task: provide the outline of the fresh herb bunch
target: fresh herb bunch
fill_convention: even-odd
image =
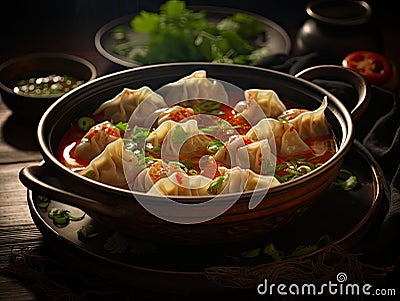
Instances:
[[[132,19],[130,24],[135,32],[148,35],[148,39],[141,45],[136,45],[135,50],[129,53],[130,57],[136,61],[143,64],[183,61],[204,61],[246,64],[250,64],[269,54],[268,49],[255,45],[254,40],[265,32],[264,26],[252,16],[244,13],[236,13],[223,19],[215,25],[206,19],[206,12],[194,12],[188,9],[184,1],[170,0],[160,6],[160,13],[155,13],[143,11]]]

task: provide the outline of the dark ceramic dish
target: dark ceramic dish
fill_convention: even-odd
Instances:
[[[312,67],[295,76],[255,67],[227,64],[197,63],[173,63],[141,67],[122,71],[99,78],[62,97],[48,109],[40,121],[38,128],[38,134],[40,149],[44,158],[44,164],[23,168],[20,173],[21,182],[30,189],[39,193],[85,210],[95,219],[124,234],[151,241],[176,244],[199,245],[234,242],[246,240],[254,240],[288,223],[309,209],[335,178],[342,165],[345,155],[352,146],[354,135],[353,119],[360,115],[368,103],[370,96],[369,86],[363,77],[351,70],[338,66],[322,66]],[[332,158],[319,168],[301,177],[269,189],[265,199],[255,209],[249,210],[249,201],[253,193],[243,193],[235,204],[228,210],[216,218],[199,224],[179,224],[165,221],[151,214],[140,205],[129,190],[118,188],[89,179],[71,171],[60,162],[55,154],[58,144],[72,121],[83,114],[92,112],[104,101],[110,99],[126,87],[136,89],[145,85],[155,90],[163,85],[177,80],[199,69],[206,70],[208,77],[226,81],[244,89],[253,88],[274,89],[282,99],[312,109],[318,107],[324,96],[328,97],[328,107],[325,114],[337,140],[338,150]],[[333,95],[310,81],[315,78],[340,80],[351,83],[360,95],[351,114],[342,102]],[[165,206],[165,199],[138,193],[142,199],[154,206]],[[179,202],[199,202],[207,200],[199,197],[170,197]],[[221,207],[223,203],[238,194],[224,196],[221,200]],[[218,210],[219,202],[214,210]]]
[[[35,192],[28,191],[28,202],[32,217],[38,228],[51,243],[49,245],[62,263],[72,267],[73,273],[84,281],[92,280],[91,284],[102,289],[110,289],[114,286],[123,286],[146,292],[157,292],[181,294],[198,294],[224,292],[235,292],[239,289],[256,289],[257,285],[264,281],[263,276],[276,270],[277,263],[299,267],[306,262],[309,270],[312,263],[325,256],[324,252],[337,246],[346,250],[354,249],[378,219],[382,203],[384,191],[380,167],[368,156],[367,152],[359,143],[355,143],[346,155],[343,167],[358,177],[358,186],[350,191],[344,191],[330,185],[322,196],[320,201],[303,215],[291,223],[271,233],[265,235],[260,243],[253,242],[224,245],[214,248],[194,246],[171,246],[123,237],[106,226],[100,224],[87,215],[80,221],[72,221],[64,227],[55,224],[47,212],[53,208],[69,209],[73,215],[81,216],[82,211],[74,207],[52,200],[47,210],[39,207]],[[272,242],[276,248],[288,253],[300,245],[314,244],[327,234],[333,241],[297,258],[289,257],[277,262],[270,257],[262,254],[248,259],[239,254],[264,246]],[[298,279],[304,276],[301,269],[292,268],[280,274],[286,279]],[[86,239],[79,238],[78,233],[81,228],[92,226],[97,236]],[[250,268],[252,272],[250,276],[246,273]],[[327,278],[322,277],[319,281],[323,282]]]
[[[86,82],[92,80],[97,77],[97,72],[93,64],[83,58],[68,54],[62,53],[36,53],[12,58],[2,63],[0,67],[0,86],[1,96],[5,104],[18,115],[26,117],[36,121],[41,117],[48,107],[54,103],[57,99],[65,93],[50,94],[46,96],[38,96],[30,94],[25,94],[15,93],[13,89],[13,84],[18,81],[25,78],[47,76],[51,74],[69,75]]]
[[[125,67],[136,67],[142,65],[127,56],[117,54],[113,49],[119,45],[128,43],[126,41],[137,41],[144,38],[142,36],[133,31],[130,22],[136,15],[127,15],[111,21],[100,28],[97,32],[94,40],[96,48],[102,56],[115,63]],[[279,25],[271,20],[259,15],[249,12],[231,8],[208,6],[193,6],[188,8],[194,11],[202,11],[206,13],[207,19],[209,22],[216,23],[228,16],[238,13],[244,13],[252,16],[265,27],[264,37],[265,41],[261,43],[262,47],[267,49],[272,54],[289,54],[291,47],[291,41],[287,32]],[[120,31],[122,28],[126,36],[126,39],[116,39],[114,32],[117,27]]]

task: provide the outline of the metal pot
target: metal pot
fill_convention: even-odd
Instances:
[[[362,76],[352,70],[339,66],[328,65],[312,67],[294,76],[257,67],[229,64],[201,63],[174,63],[140,67],[122,71],[101,77],[77,88],[62,97],[47,110],[40,121],[37,131],[40,149],[44,159],[41,164],[23,168],[20,172],[20,181],[31,190],[82,209],[98,221],[123,234],[150,241],[175,244],[194,245],[209,245],[261,239],[265,234],[286,224],[306,211],[326,189],[337,174],[342,165],[345,156],[351,147],[354,139],[354,129],[353,118],[357,118],[368,104],[370,97],[369,85]],[[93,112],[101,103],[113,97],[125,87],[136,89],[146,85],[155,90],[163,85],[175,81],[199,69],[206,70],[208,77],[223,80],[244,89],[259,88],[275,90],[282,100],[286,100],[311,109],[318,107],[324,96],[328,97],[328,107],[325,114],[337,140],[338,150],[333,157],[321,167],[297,179],[270,188],[264,200],[255,209],[249,209],[248,205],[250,194],[243,193],[235,204],[216,218],[199,224],[179,224],[163,220],[150,213],[137,202],[130,190],[115,187],[98,182],[82,176],[68,169],[56,158],[56,151],[61,139],[73,120],[85,114]],[[342,102],[329,92],[312,82],[312,78],[344,81],[351,84],[358,93],[359,97],[350,113]],[[147,201],[160,205],[165,199],[141,194]],[[177,200],[185,201],[184,197]]]

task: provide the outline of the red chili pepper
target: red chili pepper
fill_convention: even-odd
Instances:
[[[343,59],[342,64],[345,67],[347,67],[356,71],[365,77],[370,83],[378,86],[383,84],[389,81],[392,74],[392,69],[390,61],[384,56],[378,53],[370,51],[357,51],[350,53]]]

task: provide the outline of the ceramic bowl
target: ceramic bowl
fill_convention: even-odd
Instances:
[[[16,114],[23,117],[28,120],[36,121],[41,117],[48,107],[63,95],[76,87],[97,77],[97,72],[95,66],[90,62],[83,58],[68,54],[62,53],[34,53],[16,57],[14,57],[2,63],[0,67],[0,85],[1,97],[4,103]]]
[[[354,138],[354,128],[353,119],[360,115],[368,103],[370,96],[369,85],[363,77],[354,71],[340,66],[322,66],[312,67],[294,76],[257,67],[228,64],[204,63],[174,63],[141,67],[122,71],[96,79],[82,88],[63,96],[45,113],[38,126],[38,139],[44,160],[43,164],[29,166],[20,171],[21,182],[31,190],[80,208],[98,221],[123,234],[145,240],[165,243],[191,245],[209,245],[262,239],[264,235],[289,223],[309,209],[319,198],[339,172],[346,154],[351,148]],[[263,191],[238,194],[227,194],[218,201],[213,203],[211,210],[220,210],[232,197],[238,197],[237,201],[227,210],[215,218],[205,222],[193,223],[177,223],[161,219],[142,206],[143,202],[148,206],[160,208],[167,206],[165,198],[138,192],[134,194],[129,190],[108,185],[80,175],[70,170],[59,161],[56,154],[58,144],[74,119],[83,114],[92,112],[104,101],[110,99],[125,87],[136,88],[146,85],[155,90],[159,87],[200,69],[205,70],[210,78],[220,79],[242,88],[260,87],[274,89],[283,99],[307,108],[318,107],[323,97],[327,96],[329,104],[325,114],[337,140],[337,153],[320,167],[303,176],[270,188],[265,195]],[[350,112],[342,102],[332,94],[312,82],[312,78],[333,79],[340,79],[353,85],[359,94],[359,99],[354,109]],[[187,203],[204,202],[209,200],[201,197],[170,197],[173,201]],[[255,196],[263,196],[262,202],[254,208],[249,208],[250,199]],[[198,210],[192,217],[201,217],[205,212]]]

